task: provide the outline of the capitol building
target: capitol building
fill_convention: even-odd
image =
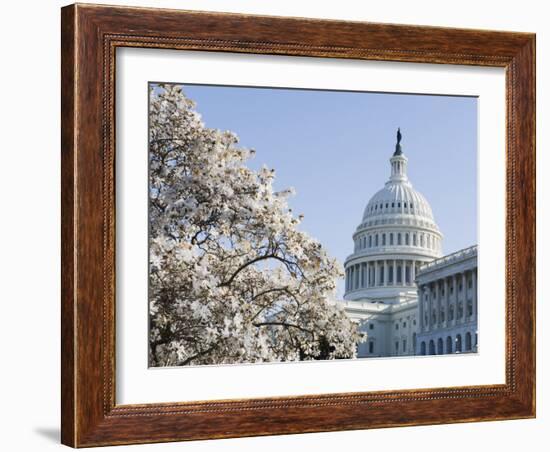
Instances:
[[[343,304],[346,312],[367,336],[367,340],[358,345],[358,357],[372,357],[441,354],[477,351],[477,245],[442,257],[443,235],[436,222],[431,208],[425,197],[414,189],[407,175],[408,160],[402,150],[400,129],[398,129],[395,150],[390,160],[391,174],[384,187],[372,196],[365,208],[361,222],[353,233],[354,251],[345,261],[345,291]]]

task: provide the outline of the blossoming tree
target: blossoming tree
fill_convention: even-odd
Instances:
[[[274,170],[266,168],[254,172],[245,163],[255,152],[238,146],[238,139],[235,134],[205,127],[191,100],[186,97],[179,85],[161,84],[151,87],[149,145],[150,173],[150,289],[149,300],[150,337],[149,358],[151,366],[329,359],[354,357],[359,334],[338,304],[333,302],[337,279],[343,276],[341,265],[327,255],[320,243],[298,229],[301,218],[293,215],[286,201],[292,190],[277,193],[273,189]]]

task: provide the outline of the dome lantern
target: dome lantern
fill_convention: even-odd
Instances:
[[[391,173],[390,181],[395,182],[405,182],[408,180],[407,175],[407,165],[408,159],[403,153],[402,148],[400,143],[402,136],[399,127],[397,133],[397,138],[396,149],[393,155],[390,160],[392,170]]]

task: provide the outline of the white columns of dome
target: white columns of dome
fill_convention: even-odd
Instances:
[[[374,261],[373,265],[374,267],[374,286],[375,288],[378,284],[378,261]]]
[[[349,291],[350,289],[350,274],[351,272],[349,266],[346,270],[346,291]]]
[[[394,287],[395,286],[397,285],[397,279],[396,274],[397,276],[397,260],[394,259],[393,262],[392,279]]]
[[[370,262],[367,262],[367,287],[370,287],[371,285],[370,273],[371,271],[371,266]]]
[[[349,268],[347,268],[345,272],[346,276],[345,284],[345,288],[346,292],[349,291]]]
[[[372,266],[370,262],[367,262],[367,288],[370,288],[371,286],[371,276]]]

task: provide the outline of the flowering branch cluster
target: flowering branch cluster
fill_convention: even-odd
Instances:
[[[162,84],[150,88],[150,128],[149,133],[150,183],[150,336],[149,361],[152,366],[168,366],[345,358],[354,357],[359,334],[338,304],[333,302],[337,280],[342,277],[342,265],[327,255],[320,243],[298,229],[301,218],[293,216],[286,201],[292,190],[275,192],[273,188],[274,170],[265,168],[255,172],[245,165],[255,151],[239,147],[236,134],[205,127],[192,101],[185,96],[180,85]]]

